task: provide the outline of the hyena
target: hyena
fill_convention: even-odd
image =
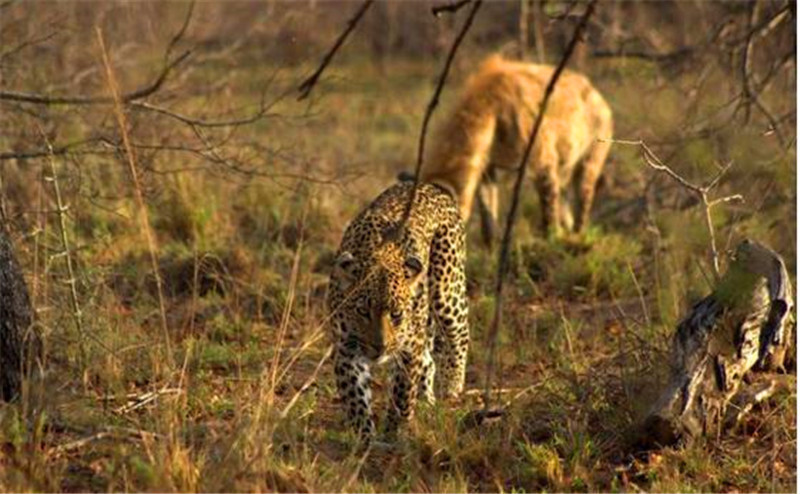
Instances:
[[[490,244],[498,215],[497,171],[517,169],[547,85],[555,69],[551,66],[510,61],[495,55],[484,61],[477,72],[468,79],[459,101],[438,132],[421,174],[421,179],[447,187],[458,197],[461,217],[466,221],[470,216],[474,198],[477,193],[485,241]],[[567,70],[562,73],[550,98],[542,124],[528,162],[540,198],[542,215],[541,228],[546,233],[559,233],[564,228],[581,231],[588,222],[597,183],[609,151],[613,128],[612,112],[607,102],[584,75]],[[567,191],[572,184],[573,205],[568,203]]]

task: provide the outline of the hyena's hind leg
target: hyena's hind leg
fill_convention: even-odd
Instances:
[[[488,248],[492,247],[493,241],[497,235],[499,208],[499,192],[498,188],[496,167],[490,165],[484,175],[479,186],[477,197],[477,204],[480,217],[482,238],[484,245]]]
[[[560,219],[559,220],[562,230],[569,232],[574,231],[575,222],[573,212],[576,207],[574,206],[575,202],[572,192],[572,188],[567,187],[562,193],[560,197],[561,203]]]
[[[597,140],[592,146],[589,152],[579,167],[577,179],[573,181],[576,204],[574,232],[582,232],[588,224],[598,181],[602,171],[611,146],[611,142]]]
[[[536,164],[534,181],[539,197],[541,208],[541,228],[544,235],[560,234],[561,190],[559,172],[559,157],[554,145],[550,146],[543,145],[541,153]]]

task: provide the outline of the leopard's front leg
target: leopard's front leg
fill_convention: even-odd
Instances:
[[[365,357],[356,354],[345,348],[341,348],[336,352],[334,367],[338,392],[350,425],[358,434],[362,440],[368,440],[374,436],[375,426],[371,405],[371,378],[369,362]]]
[[[418,348],[401,350],[395,357],[392,372],[392,379],[390,400],[385,431],[389,437],[393,436],[401,425],[409,420],[412,416],[417,402],[420,380],[423,370],[423,362],[424,348],[422,344]]]
[[[436,364],[433,356],[434,352],[434,346],[435,336],[433,332],[435,329],[435,325],[433,321],[433,314],[431,313],[426,323],[429,329],[426,338],[425,348],[423,355],[422,367],[418,394],[419,398],[429,405],[433,405],[436,401],[435,396],[435,386],[434,388],[436,369]]]

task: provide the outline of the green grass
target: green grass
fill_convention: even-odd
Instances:
[[[75,241],[87,361],[81,362],[60,260],[49,257],[56,242],[54,218],[37,216],[8,196],[19,233],[42,229],[38,236],[15,236],[47,345],[47,376],[29,380],[27,393],[17,404],[0,404],[0,491],[413,491],[418,492],[531,491],[794,491],[796,487],[796,392],[785,393],[755,411],[741,429],[683,447],[630,458],[625,454],[630,432],[652,401],[666,370],[669,335],[690,304],[708,292],[707,234],[698,207],[679,208],[687,196],[661,177],[655,180],[650,212],[641,200],[652,174],[632,149],[615,146],[607,171],[608,183],[598,194],[593,224],[586,234],[557,240],[538,237],[538,199],[527,186],[512,252],[512,272],[506,292],[494,385],[513,392],[534,387],[511,403],[504,418],[473,428],[465,417],[482,405],[476,393],[420,411],[392,448],[361,457],[336,402],[330,362],[322,366],[317,381],[302,393],[285,416],[281,414],[314,371],[326,348],[324,297],[331,261],[345,226],[366,203],[414,163],[417,134],[438,66],[412,60],[392,60],[390,75],[382,74],[365,55],[335,61],[309,107],[286,100],[275,108],[285,116],[243,127],[221,150],[227,157],[251,157],[258,173],[239,173],[187,153],[141,151],[140,161],[156,169],[199,167],[198,171],[146,175],[146,199],[158,243],[158,261],[165,288],[169,337],[175,361],[169,361],[160,327],[154,279],[138,225],[125,169],[111,157],[78,157],[80,178],[67,160],[59,160],[71,201],[70,234]],[[736,163],[717,193],[743,193],[746,204],[714,211],[720,242],[751,235],[782,252],[792,273],[796,265],[794,150],[783,156],[750,128],[722,132],[716,145],[699,139],[684,146],[658,148],[681,172],[700,182],[713,173],[722,147]],[[616,111],[618,138],[667,138],[677,134],[687,113],[681,88],[690,78],[673,80],[675,87],[658,90],[652,65],[628,60],[623,66],[610,61],[591,67],[596,81]],[[258,102],[268,67],[260,66],[263,56],[242,52],[243,67],[221,59],[198,65],[181,82],[188,91],[176,108],[188,114],[209,114]],[[472,332],[467,389],[482,390],[487,366],[497,252],[481,249],[476,221],[472,221],[467,264]],[[166,135],[196,143],[191,133],[172,121],[137,115],[143,123],[132,131],[142,141]],[[102,115],[89,114],[61,127],[60,139],[85,138],[102,124]],[[195,89],[227,75],[231,92],[224,98],[206,98]],[[447,113],[456,85],[471,65],[465,62],[446,89],[439,118]],[[44,187],[34,171],[18,171],[32,198]],[[135,410],[120,412],[133,400],[164,389],[171,389]],[[275,84],[281,89],[310,67],[291,67]],[[385,411],[387,383],[379,379],[377,410]],[[713,107],[721,96],[710,90],[697,112]],[[465,61],[481,56],[466,50]],[[72,119],[68,111],[51,118]]]

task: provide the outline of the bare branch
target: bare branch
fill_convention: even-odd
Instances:
[[[699,194],[703,193],[702,187],[692,184],[682,177],[669,167],[663,163],[653,151],[647,146],[645,142],[640,140],[636,143],[641,146],[643,158],[648,165],[655,170],[663,172],[670,176],[674,180],[684,187]],[[616,140],[610,140],[612,142],[617,142]]]
[[[485,383],[484,404],[484,409],[489,410],[491,382],[502,311],[502,300],[504,281],[508,271],[510,246],[514,225],[518,212],[521,194],[521,190],[526,174],[528,161],[545,114],[549,100],[561,74],[569,61],[594,10],[597,0],[592,0],[588,5],[584,13],[576,27],[571,40],[547,85],[536,118],[530,132],[524,152],[517,168],[517,174],[514,186],[511,206],[508,214],[499,256],[499,262],[494,295],[494,313],[489,333],[489,357]]]
[[[720,43],[727,26],[727,21],[723,21],[707,39],[693,46],[683,47],[667,53],[653,52],[636,48],[632,49],[621,48],[616,50],[609,50],[597,49],[592,52],[592,56],[598,58],[635,58],[661,64],[669,64],[692,58],[695,54],[702,53]],[[746,42],[753,36],[763,37],[771,32],[790,15],[791,1],[771,17],[749,27],[748,31],[741,36],[734,39],[724,41],[726,53],[730,52],[738,46]]]
[[[174,119],[191,126],[211,128],[220,127],[237,127],[253,123],[270,116],[274,116],[268,112],[278,101],[277,100],[267,104],[261,103],[259,110],[251,115],[236,119],[226,120],[206,120],[184,115],[162,107],[145,102],[132,102],[130,105],[137,109],[145,110],[160,114]]]
[[[418,145],[417,159],[412,190],[401,221],[398,226],[397,234],[401,231],[410,216],[416,197],[417,190],[419,185],[419,179],[423,164],[425,144],[429,122],[435,109],[438,105],[440,96],[443,89],[452,64],[459,47],[471,26],[478,11],[482,4],[482,0],[477,0],[473,5],[460,31],[452,44],[432,97],[426,109],[420,133]]]
[[[43,43],[51,39],[60,33],[58,31],[54,31],[39,37],[28,38],[15,46],[0,54],[0,65],[8,58],[28,47]]]
[[[68,279],[64,282],[70,286],[70,298],[72,309],[72,315],[74,323],[78,332],[80,357],[80,365],[83,370],[88,363],[87,359],[83,321],[83,315],[78,298],[77,279],[74,267],[73,254],[69,238],[65,214],[69,209],[63,200],[56,167],[56,162],[52,152],[52,146],[43,129],[38,125],[39,133],[50,151],[49,162],[49,169],[50,175],[43,179],[52,183],[56,202],[61,248],[57,255],[65,257]]]
[[[335,55],[371,5],[375,0],[366,0],[351,19],[349,20],[345,29],[340,35],[332,47],[324,57],[321,63],[315,72],[299,85],[297,89],[300,94],[297,99],[299,101],[306,99],[310,94],[317,83],[320,77]]]
[[[436,18],[440,17],[442,13],[455,13],[463,7],[471,2],[471,0],[459,0],[431,7],[431,12]]]
[[[551,20],[561,20],[566,19],[573,16],[573,12],[578,5],[580,4],[580,0],[571,0],[563,9],[561,12],[555,13],[548,13],[543,11],[547,18]],[[575,14],[574,17],[578,17]]]
[[[145,437],[160,438],[164,437],[158,434],[144,430],[125,427],[107,426],[102,430],[81,438],[54,446],[43,452],[49,460],[73,451],[81,449],[92,442],[107,438],[112,438],[120,440],[138,440]]]
[[[719,182],[732,165],[732,161],[720,168],[716,175],[709,180],[706,185],[700,186],[693,184],[687,180],[661,161],[659,157],[641,140],[629,140],[605,139],[601,142],[609,142],[618,144],[638,146],[642,151],[642,157],[646,164],[655,170],[667,175],[683,187],[697,195],[703,205],[706,227],[709,234],[711,264],[717,281],[720,275],[719,254],[716,242],[716,236],[711,215],[711,209],[717,205],[734,201],[743,202],[744,198],[739,194],[729,196],[714,200],[709,200],[708,194]]]
[[[749,124],[751,115],[751,105],[756,107],[762,115],[766,118],[770,125],[770,129],[773,131],[781,146],[785,145],[785,140],[776,120],[760,98],[760,92],[752,86],[752,60],[756,35],[765,36],[778,25],[788,16],[788,6],[783,9],[771,19],[767,23],[763,28],[759,28],[758,21],[761,10],[761,2],[755,1],[751,4],[749,23],[749,31],[746,38],[741,68],[742,88],[742,98],[739,106],[744,109],[744,123]]]
[[[738,45],[747,41],[754,34],[760,37],[764,37],[776,28],[791,12],[792,4],[795,2],[787,1],[786,5],[775,13],[773,16],[755,24],[750,24],[747,32],[740,37],[735,39],[729,44],[734,45]]]
[[[171,39],[164,54],[164,64],[166,67],[167,64],[173,49],[182,38],[189,26],[193,13],[195,4],[194,0],[192,0],[189,6],[182,25],[176,33]]]
[[[734,194],[734,195],[722,197],[709,202],[709,207],[713,207],[720,204],[731,202],[744,202],[744,197],[740,194]]]
[[[734,163],[731,161],[720,169],[717,175],[710,180],[707,185],[702,188],[709,191],[715,187],[731,167]]]
[[[186,32],[192,15],[194,3],[192,3],[180,29],[171,39],[165,52],[164,61],[161,71],[154,81],[142,88],[128,93],[120,94],[120,102],[125,103],[144,98],[158,91],[164,84],[173,69],[189,57],[191,50],[187,50],[170,62],[169,57],[173,48]],[[114,104],[114,99],[110,96],[51,96],[33,93],[0,90],[0,100],[24,103],[50,105],[81,105]]]
[[[6,152],[0,153],[0,162],[4,161],[20,159],[31,159],[52,156],[58,156],[66,154],[86,155],[87,154],[108,154],[108,151],[98,150],[88,150],[76,149],[82,146],[96,142],[102,142],[103,139],[92,138],[73,142],[53,149],[44,149]]]
[[[750,31],[747,36],[743,53],[743,59],[741,68],[742,72],[742,85],[743,97],[741,103],[744,110],[744,123],[749,124],[751,113],[751,105],[754,101],[755,97],[750,81],[751,75],[752,54],[754,47],[754,41],[755,31],[752,27],[757,23],[760,12],[760,3],[756,0],[750,5],[749,26]]]
[[[24,103],[51,105],[82,105],[105,104],[114,104],[113,98],[109,97],[95,96],[48,96],[40,94],[0,90],[0,100],[13,101]],[[158,77],[148,86],[132,92],[120,95],[120,101],[124,103],[143,98],[152,94],[159,90],[172,70],[190,55],[191,51],[187,51],[164,67]]]

